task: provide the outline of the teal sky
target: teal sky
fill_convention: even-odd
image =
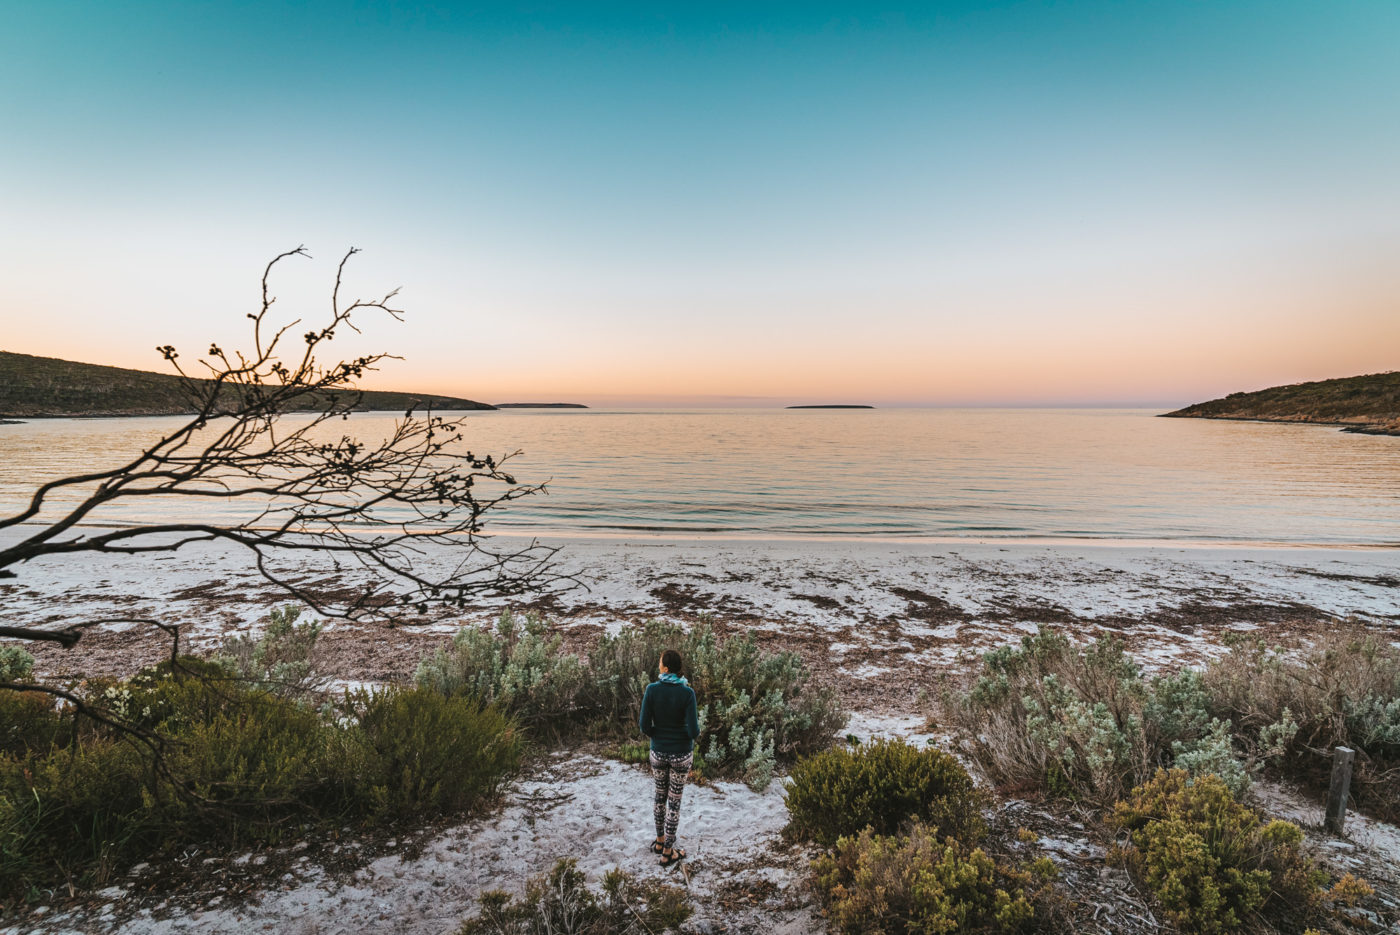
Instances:
[[[402,285],[407,324],[371,327],[366,340],[404,355],[378,382],[489,399],[574,397],[586,402],[852,401],[886,403],[1176,403],[1274,383],[1400,368],[1400,2],[1139,3],[724,4],[24,3],[0,1],[0,348],[157,369],[153,345],[232,341],[268,257],[303,242],[316,257],[278,281],[286,304],[321,309],[334,261],[347,246],[360,246],[352,284],[364,293]]]

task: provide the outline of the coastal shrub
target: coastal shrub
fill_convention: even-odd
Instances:
[[[357,778],[344,768],[339,734],[311,707],[281,703],[275,696],[247,697],[208,718],[191,718],[179,728],[164,757],[167,768],[188,794],[170,794],[160,811],[162,820],[185,824],[187,833],[207,832],[210,836],[229,830],[235,835],[263,839],[277,839],[279,822],[295,815],[339,814],[345,807],[345,788]],[[238,818],[229,829],[231,815]],[[164,793],[159,784],[154,791]]]
[[[1062,635],[1042,627],[1036,635],[1023,637],[1020,645],[997,649],[983,655],[981,670],[968,690],[951,692],[943,699],[944,720],[960,729],[969,753],[988,777],[1004,788],[1045,792],[1107,805],[1175,759],[1197,771],[1222,773],[1241,793],[1248,784],[1248,770],[1231,748],[1228,726],[1211,720],[1209,695],[1199,672],[1188,670],[1147,680],[1116,638],[1104,636],[1086,647],[1076,646]]]
[[[464,811],[492,792],[519,761],[519,740],[507,717],[472,700],[417,690],[358,696],[354,705],[325,710],[229,676],[224,666],[191,658],[144,669],[128,681],[94,680],[79,688],[88,702],[147,732],[142,738],[52,707],[35,708],[48,728],[48,743],[36,743],[41,732],[29,729],[24,744],[10,743],[0,756],[0,901],[21,898],[36,887],[102,885],[125,863],[155,858],[195,843],[214,842],[223,847],[279,840],[289,832],[352,821],[373,822],[411,814]]]
[[[1048,887],[1053,867],[1048,861],[1036,865],[1034,871],[1018,870],[999,864],[984,851],[950,837],[941,838],[934,829],[916,823],[905,836],[884,836],[867,829],[854,836],[839,838],[834,850],[812,862],[812,883],[825,909],[830,929],[842,935],[933,935],[937,933],[1017,933],[1031,930],[1037,926],[1036,890]]]
[[[14,690],[0,690],[0,755],[21,755],[30,750],[48,750],[61,738],[71,736],[72,718],[63,716],[56,708],[53,697],[45,693]]]
[[[1303,835],[1296,825],[1282,821],[1264,822],[1256,812],[1237,802],[1221,779],[1211,775],[1193,778],[1183,770],[1162,771],[1115,806],[1111,823],[1128,834],[1129,842],[1121,854],[1126,863],[1158,900],[1170,920],[1185,931],[1208,933],[1235,931],[1256,913],[1305,918],[1316,912],[1324,899],[1323,876],[1302,852]]]
[[[601,895],[592,892],[573,858],[560,859],[546,875],[529,881],[524,895],[518,901],[501,891],[489,891],[478,897],[479,914],[462,925],[456,935],[639,935],[676,930],[693,914],[684,890],[653,880],[642,881],[617,868],[606,873],[601,882]]]
[[[1227,654],[1207,667],[1203,679],[1213,714],[1231,722],[1237,743],[1256,748],[1270,770],[1320,791],[1329,783],[1332,749],[1341,744],[1357,751],[1352,788],[1357,805],[1384,818],[1400,818],[1400,785],[1393,778],[1400,765],[1400,650],[1385,637],[1358,626],[1343,626],[1321,633],[1312,645],[1292,655],[1270,648],[1258,639],[1236,638]]]
[[[684,674],[699,693],[691,660],[685,654],[686,633],[678,626],[653,619],[638,625],[625,625],[615,634],[602,634],[587,652],[593,706],[611,729],[627,732],[639,721],[641,702],[646,688],[656,677],[660,655],[666,649],[680,649],[688,665]]]
[[[77,746],[24,755],[0,757],[0,901],[9,903],[38,887],[63,883],[104,885],[117,868],[141,851],[161,852],[159,804],[147,795],[151,763],[133,744],[101,736],[85,736]]]
[[[797,762],[786,783],[786,803],[790,820],[785,832],[789,838],[810,839],[830,848],[840,837],[854,835],[868,827],[877,834],[890,835],[914,820],[921,822],[934,837],[952,836],[969,842],[978,840],[984,832],[981,810],[986,798],[975,787],[966,770],[949,754],[931,746],[918,748],[900,739],[878,739],[862,745],[830,749]]]
[[[768,785],[777,766],[828,746],[847,719],[832,689],[811,685],[809,671],[795,652],[765,652],[750,635],[722,638],[706,620],[687,633],[677,626],[653,620],[599,636],[587,651],[587,661],[563,651],[560,636],[549,637],[546,622],[530,613],[522,619],[506,611],[491,631],[462,627],[449,646],[421,660],[414,677],[417,685],[450,696],[471,696],[502,707],[535,735],[554,739],[566,731],[582,731],[621,740],[636,737],[642,697],[655,676],[663,649],[678,648],[686,661],[686,677],[697,695],[700,736],[696,745],[696,770],[709,777],[738,777],[759,791]]]
[[[493,631],[463,626],[456,633],[449,648],[440,649],[420,662],[414,676],[415,684],[448,696],[469,695],[513,715],[521,724],[540,734],[556,736],[589,714],[584,711],[586,679],[579,656],[561,652],[562,637],[548,637],[546,624],[538,614],[528,613],[519,618],[508,609],[499,616]]]
[[[321,621],[298,623],[301,612],[300,606],[289,604],[270,611],[267,624],[260,636],[240,635],[225,639],[213,661],[227,669],[234,677],[251,681],[263,689],[285,695],[305,695],[322,687],[326,681],[317,673],[317,642],[322,629]]]
[[[424,688],[392,689],[373,693],[361,690],[346,700],[359,728],[355,738],[368,749],[358,790],[369,797],[369,806],[374,813],[401,816],[462,812],[495,793],[504,779],[518,768],[522,752],[522,739],[509,718],[496,708],[482,705],[476,698],[460,696],[450,698]]]
[[[848,719],[838,703],[833,689],[810,686],[810,674],[799,655],[791,651],[768,652],[761,649],[751,634],[721,640],[708,623],[702,623],[689,633],[682,652],[700,694],[703,719],[701,745],[707,769],[714,775],[737,775],[759,791],[768,785],[778,760],[787,761],[827,748]]]
[[[0,646],[0,682],[17,683],[26,682],[31,679],[34,665],[34,657],[22,648],[14,645]]]
[[[768,785],[777,765],[827,747],[847,720],[833,690],[810,685],[810,673],[797,653],[761,650],[752,635],[720,637],[706,620],[687,633],[671,625],[650,621],[641,626],[625,628],[615,636],[602,636],[589,653],[589,671],[594,684],[595,707],[618,731],[629,732],[639,719],[641,698],[649,681],[654,678],[660,653],[667,648],[678,648],[685,659],[686,675],[698,697],[701,734],[697,744],[708,776],[735,776],[759,791]]]
[[[649,762],[650,752],[649,742],[641,741],[637,742],[622,742],[608,748],[605,752],[606,756],[627,763],[639,764]],[[695,769],[694,764],[691,769]]]
[[[144,671],[129,682],[98,681],[83,687],[91,702],[145,730],[157,730],[149,743],[84,718],[57,743],[0,758],[0,833],[10,844],[0,849],[0,893],[9,896],[58,880],[99,885],[122,863],[164,853],[176,846],[212,839],[226,842],[277,837],[289,816],[313,817],[339,807],[338,787],[351,779],[324,756],[331,727],[321,724],[315,712],[276,697],[174,673],[168,663]]]

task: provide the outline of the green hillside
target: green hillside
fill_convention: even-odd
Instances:
[[[1254,392],[1238,392],[1222,398],[1196,404],[1164,415],[1174,417],[1317,423],[1347,426],[1348,431],[1376,434],[1400,435],[1400,372],[1383,373],[1272,387]]]
[[[68,416],[117,416],[187,414],[193,411],[177,376],[0,351],[0,418]],[[495,408],[487,404],[459,398],[399,392],[365,391],[359,409],[402,411],[412,406],[446,410],[485,410]]]

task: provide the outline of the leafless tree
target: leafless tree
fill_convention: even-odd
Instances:
[[[279,263],[309,254],[301,247],[276,256],[263,271],[261,306],[252,313],[249,350],[228,352],[216,344],[190,369],[171,345],[157,349],[178,373],[193,415],[123,464],[41,483],[20,511],[0,521],[11,542],[0,547],[0,578],[18,578],[26,562],[82,553],[120,555],[172,552],[198,542],[220,542],[244,551],[267,583],[326,617],[399,623],[416,621],[433,609],[461,607],[477,599],[544,588],[561,582],[550,563],[554,550],[534,544],[501,550],[481,535],[483,515],[499,505],[544,489],[517,483],[500,458],[467,451],[463,437],[466,420],[407,410],[384,439],[363,441],[344,432],[341,423],[362,404],[356,381],[392,355],[372,354],[329,363],[322,359],[329,343],[367,312],[402,318],[393,291],[379,299],[344,301],[340,293],[349,251],[338,264],[328,314],[307,331],[300,319],[277,326],[269,280]],[[120,619],[110,617],[55,626],[0,626],[0,636],[75,645],[85,627]],[[208,515],[238,515],[233,521],[159,521],[161,501],[241,507],[234,511],[211,509]],[[151,520],[100,528],[86,525],[118,503],[152,506],[141,513]],[[314,558],[352,585],[328,590],[306,583],[305,565]],[[178,652],[178,631],[166,628],[174,640],[171,653]]]

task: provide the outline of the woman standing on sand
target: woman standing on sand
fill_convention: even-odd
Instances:
[[[647,687],[641,705],[640,730],[651,739],[650,762],[655,781],[654,814],[656,838],[651,847],[653,852],[661,855],[660,865],[667,868],[685,858],[686,851],[675,846],[681,799],[687,775],[693,763],[693,745],[699,734],[695,693],[681,674],[682,658],[678,651],[669,648],[661,655],[658,680]]]

